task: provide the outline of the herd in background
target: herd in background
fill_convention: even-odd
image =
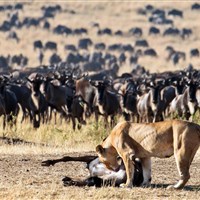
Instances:
[[[87,73],[81,74],[75,69],[71,71],[56,68],[48,71],[34,72],[30,74],[14,74],[0,76],[0,113],[3,118],[4,129],[7,123],[12,125],[16,122],[20,109],[23,113],[21,123],[28,120],[33,124],[33,127],[38,128],[43,123],[58,123],[56,115],[59,114],[61,119],[65,119],[65,123],[72,121],[72,125],[74,130],[86,124],[89,118],[94,114],[97,125],[100,117],[104,117],[105,126],[113,127],[116,122],[116,117],[123,116],[125,120],[130,120],[136,122],[155,122],[164,120],[166,118],[171,118],[176,117],[193,121],[193,116],[200,107],[200,71],[195,69],[190,65],[185,70],[170,72],[154,73],[150,73],[144,69],[139,67],[132,73],[125,73],[118,77],[113,78],[109,76],[102,78],[101,74],[96,74],[95,79]]]
[[[179,19],[184,20],[184,12],[178,9],[158,9],[151,5],[147,5],[143,8],[137,9],[137,14],[145,16],[147,20],[151,25],[147,31],[139,27],[134,27],[128,30],[116,30],[114,31],[110,28],[101,28],[99,23],[95,22],[91,23],[91,26],[96,29],[96,33],[100,38],[103,34],[112,37],[135,37],[135,44],[130,43],[128,44],[116,43],[108,45],[104,42],[94,43],[92,39],[89,36],[89,29],[82,27],[73,29],[64,25],[60,24],[54,27],[49,23],[50,19],[55,19],[57,14],[62,13],[68,13],[72,16],[78,14],[73,10],[63,9],[61,5],[41,6],[41,17],[26,17],[20,18],[19,13],[26,9],[26,3],[17,3],[14,5],[9,5],[0,6],[0,12],[5,12],[7,15],[7,19],[0,24],[0,31],[6,33],[8,40],[12,39],[19,43],[22,38],[19,38],[16,31],[22,30],[22,28],[29,28],[34,27],[37,29],[44,29],[62,37],[66,37],[70,35],[76,36],[79,38],[76,45],[74,44],[66,44],[63,48],[66,53],[66,57],[62,58],[57,52],[59,44],[54,41],[47,41],[37,40],[33,42],[34,51],[38,60],[38,66],[44,65],[44,58],[47,50],[52,51],[52,55],[49,58],[49,65],[65,64],[66,65],[75,65],[83,68],[82,72],[84,72],[84,65],[90,66],[92,72],[104,68],[104,64],[109,56],[113,61],[119,65],[121,65],[125,63],[131,65],[140,64],[140,59],[144,56],[159,57],[159,52],[150,46],[149,41],[145,40],[144,32],[150,36],[163,37],[169,36],[171,37],[182,38],[182,40],[186,40],[192,36],[194,30],[186,27],[182,28],[175,27],[174,20]],[[14,67],[23,68],[29,66],[29,58],[24,55],[21,54],[17,55],[0,55],[0,68],[2,72],[10,70]],[[199,49],[194,47],[188,52],[176,50],[173,46],[166,46],[166,51],[168,55],[166,59],[176,65],[182,60],[186,60],[186,57],[190,58],[199,57]],[[190,7],[192,12],[200,12],[200,4],[196,3]],[[90,51],[91,46],[93,50]],[[118,56],[115,55],[117,51]]]
[[[136,39],[134,45],[130,43],[128,44],[117,43],[108,45],[103,42],[95,43],[90,39],[87,28],[80,28],[72,29],[64,25],[58,25],[53,28],[48,19],[55,18],[58,13],[67,12],[74,16],[77,11],[64,9],[60,5],[50,6],[44,6],[41,8],[42,14],[40,18],[30,17],[19,18],[19,12],[23,12],[27,3],[17,3],[14,5],[8,5],[0,6],[0,12],[5,12],[8,18],[0,24],[0,31],[8,35],[7,39],[13,39],[20,43],[21,38],[19,38],[15,30],[33,27],[50,31],[62,37],[73,35],[80,36],[77,45],[71,44],[67,44],[63,47],[66,52],[66,58],[62,59],[58,54],[58,44],[53,41],[48,41],[36,40],[33,44],[33,48],[38,57],[39,67],[28,68],[28,57],[21,54],[17,55],[0,55],[0,114],[3,118],[3,129],[8,125],[14,126],[19,116],[20,109],[22,113],[21,124],[28,120],[32,123],[34,128],[38,128],[41,124],[58,123],[56,115],[60,115],[62,120],[67,123],[71,121],[73,129],[80,128],[93,116],[98,125],[99,117],[103,117],[105,125],[113,127],[116,122],[116,116],[123,116],[125,120],[130,120],[136,122],[152,122],[161,121],[167,118],[177,117],[193,121],[193,116],[200,107],[200,72],[190,64],[186,69],[172,72],[155,73],[151,73],[141,66],[139,61],[144,56],[159,57],[159,53],[155,49],[151,48],[148,41],[143,36],[145,31],[138,27],[134,27],[127,31],[121,30],[114,31],[109,28],[101,29],[99,23],[93,23],[90,25],[96,29],[96,34],[100,37],[104,35],[119,37],[133,37]],[[182,40],[187,40],[193,34],[193,30],[186,27],[181,29],[174,27],[173,20],[180,19],[184,19],[184,15],[183,11],[175,9],[165,10],[155,8],[151,5],[147,5],[146,7],[138,10],[138,14],[146,16],[148,21],[151,25],[147,33],[149,36],[178,37]],[[199,48],[194,48],[190,50],[189,55],[182,51],[177,50],[172,46],[168,45],[165,49],[168,54],[166,59],[175,65],[179,64],[179,60],[186,60],[186,56],[195,57],[199,57]],[[128,63],[132,68],[131,73],[124,73],[120,76],[118,75],[121,67],[124,63]],[[44,64],[45,51],[52,51],[48,65]],[[14,65],[20,66],[24,70],[14,73],[8,74],[12,69]],[[191,6],[192,12],[200,12],[200,4],[196,3]],[[161,33],[163,26],[165,30]],[[114,53],[118,51],[118,56]],[[89,50],[93,47],[93,51]]]

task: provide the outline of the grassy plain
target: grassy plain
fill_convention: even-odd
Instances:
[[[184,190],[178,191],[172,191],[166,190],[166,185],[174,183],[178,177],[174,159],[173,157],[168,159],[153,159],[152,168],[153,172],[152,187],[148,188],[135,188],[131,189],[113,188],[105,188],[97,189],[93,188],[63,187],[61,179],[65,176],[84,178],[89,175],[83,164],[71,162],[67,163],[61,163],[49,168],[41,166],[41,162],[46,159],[57,158],[66,155],[77,155],[94,154],[95,147],[110,131],[104,129],[101,123],[98,129],[94,123],[94,119],[91,119],[86,126],[81,129],[74,132],[69,124],[65,123],[54,125],[53,124],[43,125],[38,129],[33,129],[31,124],[27,123],[20,124],[19,120],[16,128],[0,130],[0,199],[99,199],[199,199],[200,193],[200,151],[195,157],[191,167],[191,178]],[[183,69],[191,62],[196,68],[200,68],[200,59],[196,58],[190,59],[189,54],[190,48],[199,48],[200,44],[200,37],[199,12],[192,12],[190,8],[194,1],[82,1],[39,1],[29,1],[25,6],[24,12],[20,12],[21,19],[25,16],[37,17],[41,16],[40,6],[59,3],[66,12],[57,14],[55,19],[50,19],[51,26],[54,27],[59,24],[62,24],[72,28],[84,27],[88,29],[88,37],[91,37],[94,42],[105,42],[107,45],[115,43],[129,43],[134,44],[137,38],[126,35],[122,37],[110,36],[97,36],[95,28],[91,26],[91,22],[98,22],[101,28],[109,27],[114,31],[119,29],[126,32],[133,27],[141,27],[144,33],[143,38],[147,39],[151,47],[156,49],[158,53],[158,58],[144,57],[138,62],[152,72],[158,72],[169,70]],[[7,34],[0,32],[0,54],[5,55],[23,54],[29,57],[29,67],[34,67],[38,65],[37,54],[33,49],[33,41],[40,39],[44,42],[49,41],[54,41],[58,43],[58,53],[64,60],[68,52],[64,51],[64,44],[77,44],[78,40],[82,36],[73,36],[63,37],[55,35],[52,32],[33,27],[29,29],[16,30],[21,40],[18,44],[15,41],[6,39]],[[151,4],[158,8],[169,9],[173,7],[184,11],[184,19],[174,18],[175,27],[182,28],[186,27],[193,29],[193,35],[186,40],[171,37],[153,36],[148,35],[149,24],[146,16],[137,15],[137,8],[143,8],[146,4]],[[166,53],[165,49],[167,45],[173,45],[176,50],[186,51],[187,55],[186,60],[179,63],[175,68],[171,62],[166,62]],[[127,63],[120,69],[120,73],[130,71],[131,67]],[[48,58],[51,52],[46,52],[45,57],[45,64],[48,64]],[[6,17],[6,13],[0,13],[0,20],[3,21]],[[0,4],[4,4],[13,3],[13,1],[1,1]],[[67,10],[74,10],[76,14],[70,14]],[[16,138],[24,140],[15,144]],[[13,138],[12,142],[8,144],[8,138]],[[161,33],[167,27],[161,26]]]

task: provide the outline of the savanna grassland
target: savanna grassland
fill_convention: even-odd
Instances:
[[[101,142],[104,137],[108,135],[109,131],[104,129],[102,123],[97,127],[94,122],[93,118],[88,121],[87,125],[80,130],[73,131],[71,124],[64,122],[56,125],[52,124],[44,125],[37,129],[33,129],[31,124],[28,122],[20,124],[21,114],[15,127],[4,129],[0,127],[0,199],[78,199],[186,199],[199,199],[200,193],[200,151],[197,152],[190,169],[191,177],[187,185],[183,190],[177,191],[171,191],[166,189],[166,185],[173,184],[178,178],[178,174],[174,158],[160,159],[156,158],[152,159],[152,187],[148,188],[141,188],[125,189],[121,188],[105,187],[99,189],[86,187],[81,188],[73,186],[68,187],[64,187],[61,180],[65,176],[76,178],[84,178],[89,175],[83,163],[76,163],[72,162],[64,163],[60,163],[50,167],[44,167],[40,165],[43,160],[57,158],[67,155],[85,155],[94,154],[95,146]],[[64,10],[74,10],[75,14],[68,12],[61,12],[53,19],[48,20],[53,28],[60,23],[71,28],[84,27],[88,29],[88,37],[92,38],[94,43],[103,42],[107,44],[122,43],[131,43],[134,45],[136,38],[128,35],[120,36],[110,36],[106,35],[99,37],[96,33],[96,28],[90,25],[94,22],[99,23],[101,28],[108,27],[115,31],[118,30],[128,31],[131,27],[141,27],[143,30],[143,38],[148,40],[150,47],[154,48],[159,53],[157,58],[144,57],[138,62],[152,72],[159,72],[170,70],[183,69],[191,62],[195,68],[200,69],[200,58],[190,58],[189,53],[190,49],[200,47],[200,25],[199,21],[200,13],[191,11],[191,6],[195,1],[115,1],[41,1],[29,1],[26,3],[23,11],[18,14],[21,19],[25,16],[38,17],[42,14],[40,8],[45,5],[49,5],[60,4]],[[49,41],[55,41],[58,45],[58,53],[64,60],[67,53],[64,49],[64,44],[73,44],[77,45],[78,40],[83,36],[58,36],[49,31],[32,27],[28,29],[26,27],[16,31],[20,39],[19,44],[12,40],[7,40],[7,34],[0,31],[0,55],[13,55],[21,53],[29,58],[29,62],[28,67],[34,67],[38,66],[37,54],[33,49],[33,42],[40,39],[44,42]],[[167,9],[175,8],[180,9],[184,12],[184,19],[174,18],[174,26],[181,28],[187,27],[193,29],[193,34],[186,40],[176,37],[149,36],[148,31],[151,24],[148,22],[147,17],[137,14],[137,9],[145,6],[151,4],[158,8]],[[166,61],[166,53],[165,49],[167,45],[172,45],[177,50],[184,51],[187,55],[185,61],[181,61],[175,68],[172,63]],[[131,67],[126,62],[119,72],[131,72]],[[48,59],[51,52],[46,52],[44,59],[44,64],[48,64]],[[6,17],[7,13],[1,12],[0,17],[1,24]],[[9,4],[13,4],[13,1],[0,1],[0,5]],[[164,26],[160,26],[161,32],[166,28]],[[200,124],[200,120],[195,120]]]

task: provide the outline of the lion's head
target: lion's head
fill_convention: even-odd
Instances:
[[[107,168],[111,170],[117,171],[119,168],[120,167],[119,162],[118,156],[117,152],[114,147],[105,148],[101,145],[99,145],[96,147],[96,151],[99,157],[99,160],[106,165]]]

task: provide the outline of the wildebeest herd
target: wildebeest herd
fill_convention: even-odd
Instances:
[[[110,126],[113,127],[115,123],[115,117],[123,115],[126,120],[131,120],[137,122],[155,122],[164,120],[165,118],[176,117],[191,120],[194,115],[199,108],[200,104],[199,71],[190,66],[184,70],[171,72],[154,73],[150,73],[139,67],[132,73],[125,73],[120,76],[115,78],[108,76],[102,78],[101,72],[95,73],[95,79],[87,73],[83,74],[76,74],[75,68],[73,71],[59,70],[50,71],[46,74],[34,72],[29,75],[24,77],[24,79],[16,78],[13,74],[0,76],[1,100],[1,114],[4,118],[4,128],[7,122],[15,122],[17,118],[20,108],[23,114],[21,120],[22,124],[28,117],[35,128],[39,127],[41,123],[49,123],[52,119],[52,114],[60,113],[60,117],[69,121],[71,118],[74,130],[76,127],[76,118],[78,121],[78,128],[85,124],[93,113],[97,124],[99,116],[103,116],[106,127],[110,116]]]
[[[8,41],[12,40],[18,44],[22,42],[24,38],[20,38],[19,34],[25,30],[37,30],[45,31],[61,38],[73,37],[77,37],[76,44],[72,43],[62,44],[58,43],[54,40],[44,40],[38,37],[31,45],[38,62],[33,65],[54,65],[61,64],[79,66],[82,71],[88,70],[91,71],[104,70],[102,69],[112,68],[112,64],[117,63],[119,66],[125,64],[133,67],[137,64],[140,64],[140,60],[146,57],[156,58],[160,57],[160,52],[154,48],[152,48],[150,43],[145,37],[155,38],[156,37],[165,38],[169,37],[185,41],[189,40],[195,34],[195,29],[189,28],[186,26],[178,27],[177,20],[183,23],[186,15],[181,9],[161,9],[149,4],[136,10],[137,15],[143,16],[146,22],[149,26],[145,30],[138,26],[129,28],[128,30],[113,30],[107,27],[101,29],[101,24],[97,22],[90,22],[90,29],[85,27],[72,28],[65,25],[56,23],[58,25],[51,24],[52,20],[56,20],[56,17],[60,14],[66,13],[71,15],[71,17],[77,14],[76,11],[64,8],[59,4],[47,5],[39,7],[40,15],[37,17],[31,17],[23,16],[23,13],[29,5],[28,3],[17,3],[13,5],[10,4],[0,5],[0,13],[4,15],[5,20],[0,23],[0,33],[4,33],[6,35],[5,39]],[[187,52],[182,51],[175,48],[171,45],[166,45],[165,50],[167,55],[165,59],[169,62],[176,66],[182,61],[184,62],[187,58],[190,59],[199,58],[199,51],[198,46],[194,46]],[[0,65],[1,71],[8,71],[14,68],[21,69],[30,66],[29,57],[20,53],[14,56],[11,52],[7,55],[0,55]],[[100,38],[104,36],[113,37],[117,38],[117,42],[122,38],[127,38],[134,39],[134,43],[121,43],[119,42],[110,44],[101,40],[99,42],[94,40],[90,35],[91,30],[95,31],[95,36]],[[198,14],[199,10],[199,3],[193,3],[188,8],[189,11]],[[59,54],[58,50],[62,47],[65,52],[65,56]],[[45,57],[48,61],[44,61]]]
[[[20,15],[26,7],[27,3],[17,3],[13,5],[8,4],[0,6],[0,12],[7,14],[6,19],[0,24],[0,31],[8,35],[7,40],[14,39],[19,44],[21,39],[17,34],[18,31],[32,27],[45,29],[60,37],[66,37],[71,35],[79,37],[77,45],[71,44],[66,44],[63,48],[67,51],[65,60],[57,53],[59,44],[53,41],[49,41],[35,40],[32,47],[37,55],[39,67],[31,68],[27,67],[29,61],[28,57],[21,54],[17,55],[1,55],[0,60],[0,67],[2,74],[0,77],[0,108],[3,119],[3,128],[8,123],[15,124],[20,110],[22,111],[22,123],[28,118],[35,128],[39,127],[41,123],[48,123],[53,120],[58,123],[53,115],[60,114],[61,118],[66,120],[67,122],[72,121],[72,125],[74,130],[86,124],[90,116],[94,114],[96,123],[98,123],[99,117],[103,116],[105,123],[107,127],[109,118],[109,126],[113,127],[116,121],[116,116],[123,116],[125,120],[131,120],[137,122],[152,122],[161,121],[167,118],[176,117],[193,120],[194,115],[200,106],[199,71],[191,64],[183,70],[177,70],[173,72],[168,71],[160,73],[151,73],[140,65],[140,60],[146,56],[155,57],[159,57],[159,52],[152,48],[147,40],[143,37],[144,33],[143,29],[139,27],[133,27],[127,31],[123,30],[114,31],[110,28],[101,28],[99,23],[94,22],[90,25],[96,29],[96,35],[100,36],[105,35],[112,37],[132,37],[136,38],[135,43],[115,43],[107,45],[105,42],[94,42],[89,36],[87,28],[70,28],[61,24],[54,26],[49,21],[54,18],[60,13],[65,12],[75,15],[77,11],[71,10],[63,9],[61,5],[48,5],[40,7],[42,15],[38,18],[34,17],[27,17],[21,18]],[[165,37],[176,37],[184,41],[189,39],[195,31],[187,27],[179,28],[175,26],[177,18],[183,21],[185,16],[184,12],[178,9],[159,9],[149,4],[137,10],[137,14],[145,17],[150,26],[148,32],[148,36]],[[195,48],[191,49],[188,55],[185,51],[176,50],[172,45],[167,45],[165,49],[167,53],[166,61],[172,61],[174,65],[178,65],[180,60],[185,61],[187,57],[199,59],[199,49]],[[123,65],[130,65],[133,71],[119,74],[119,72]],[[193,12],[199,12],[199,3],[194,3],[189,9]],[[44,59],[46,52],[51,50],[52,54],[49,58],[49,63],[44,63]],[[13,71],[16,65],[21,69],[17,72],[8,74],[9,71]]]

